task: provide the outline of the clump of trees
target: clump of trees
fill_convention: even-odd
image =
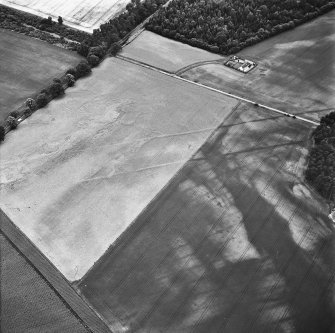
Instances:
[[[41,93],[37,95],[36,102],[36,103],[38,107],[38,108],[42,108],[47,105],[49,101],[46,93],[42,92]]]
[[[76,66],[75,71],[75,76],[77,79],[85,76],[91,73],[91,68],[89,64],[86,60],[83,60]]]
[[[64,94],[64,88],[60,80],[59,81],[55,80],[54,81],[47,89],[48,92],[51,97],[51,98],[55,98],[63,94]]]
[[[16,118],[12,116],[8,116],[6,120],[6,124],[11,128],[9,129],[16,129],[18,125],[18,122]]]
[[[37,105],[36,104],[35,100],[31,98],[28,98],[26,101],[26,106],[32,111],[36,110]]]
[[[92,54],[91,56],[90,54],[87,58],[87,60],[89,64],[91,67],[95,67],[99,65],[100,61],[99,57],[96,56]]]
[[[306,180],[325,198],[335,204],[335,112],[332,112],[321,119],[320,125],[315,130],[312,134],[314,141],[314,145],[309,153],[308,160],[308,166],[306,172]]]
[[[16,119],[19,118],[20,114],[17,110],[10,112],[9,116],[10,116]]]
[[[38,28],[45,31],[46,27],[51,27],[53,23],[52,18],[50,15],[48,18],[45,18],[41,19],[40,23],[41,23]]]
[[[70,87],[74,86],[75,83],[75,79],[74,75],[70,74],[71,73],[66,73],[66,75],[65,75],[68,87]]]
[[[234,0],[216,1],[194,0],[173,0],[168,6],[161,9],[158,14],[154,16],[146,26],[151,31],[176,40],[217,53],[226,54],[235,53],[245,47],[256,43],[263,39],[294,27],[334,8],[335,2],[327,0],[306,0],[302,1],[296,0]]]

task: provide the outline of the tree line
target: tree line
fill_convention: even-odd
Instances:
[[[173,0],[168,6],[161,9],[158,14],[154,16],[146,26],[151,31],[176,40],[217,53],[226,54],[236,53],[243,48],[278,33],[292,28],[334,8],[335,2],[327,0],[236,0],[215,1],[195,0]]]
[[[308,166],[306,172],[306,180],[325,198],[335,204],[335,112],[332,112],[321,119],[320,124],[311,135],[314,140],[314,145],[309,153],[308,160]]]
[[[64,89],[73,86],[76,80],[91,73],[91,68],[96,66],[102,61],[106,54],[115,55],[119,52],[122,46],[120,41],[124,38],[138,25],[155,12],[161,5],[165,4],[167,0],[132,0],[127,5],[125,10],[117,17],[101,25],[99,29],[95,29],[92,35],[72,29],[63,25],[63,19],[58,16],[58,23],[54,22],[51,17],[43,18],[28,14],[0,5],[0,22],[0,27],[8,28],[19,27],[19,33],[21,28],[26,29],[25,23],[47,32],[57,32],[62,38],[69,37],[76,41],[80,41],[76,47],[76,51],[87,59],[81,61],[76,67],[68,69],[64,75],[59,79],[54,79],[52,84],[39,92],[34,98],[28,98],[23,114],[16,110],[11,112],[7,118],[4,124],[0,124],[0,142],[4,140],[6,132],[6,128],[14,129],[18,126],[18,118],[30,116],[34,111],[47,105],[52,99],[64,94]]]
[[[120,51],[121,47],[120,41],[124,38],[134,29],[147,18],[159,9],[159,7],[167,2],[167,0],[131,0],[127,5],[124,11],[118,16],[100,25],[99,29],[95,29],[91,35],[85,32],[71,28],[63,24],[63,19],[58,16],[58,23],[53,21],[51,17],[43,18],[8,7],[0,5],[0,27],[27,34],[31,33],[35,33],[34,36],[52,43],[69,43],[69,47],[77,51],[80,55],[84,56],[92,67],[97,66],[106,53],[114,55]],[[56,33],[61,37],[55,37],[49,33]],[[68,39],[77,43],[68,42],[66,39]],[[36,31],[39,32],[36,36]]]
[[[0,4],[0,26],[6,29],[14,30],[18,32],[27,33],[34,30],[34,27],[40,31],[50,33],[55,33],[61,37],[66,38],[73,41],[79,42],[83,41],[90,36],[88,33],[75,29],[73,29],[63,24],[63,19],[59,17],[58,19],[58,23],[54,22],[51,17],[41,19],[40,17],[29,13],[23,12]]]
[[[118,50],[117,44],[124,38],[134,29],[152,14],[157,11],[159,7],[167,2],[167,0],[147,0],[143,1],[139,0],[132,0],[127,5],[124,11],[118,16],[100,25],[99,29],[95,29],[92,35],[83,41],[78,49],[78,53],[86,57],[89,53],[89,48],[92,47],[104,45],[114,55]]]

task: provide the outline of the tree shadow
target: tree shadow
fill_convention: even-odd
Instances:
[[[333,280],[334,262],[328,254],[333,252],[334,235],[327,222],[329,235],[325,238],[318,240],[319,245],[312,255],[303,249],[293,237],[290,227],[290,221],[282,217],[268,200],[251,184],[245,187],[243,196],[234,195],[234,203],[243,216],[242,221],[250,242],[260,254],[266,254],[270,258],[275,270],[284,279],[287,289],[287,299],[290,305],[296,332],[332,332],[334,328],[334,306],[332,302],[331,287]],[[224,186],[231,193],[235,193],[236,184],[241,182],[239,171],[241,167],[238,159],[232,159],[231,155],[227,158],[227,154],[221,153],[220,148],[222,144],[222,136],[218,135],[210,150],[201,150],[207,163],[212,166],[211,170],[215,173],[215,177],[224,181]],[[316,218],[315,213],[322,216],[323,220],[329,220],[326,216],[315,211],[305,203],[295,200],[306,219],[306,223],[310,223],[307,219]],[[250,198],[257,197],[257,206],[262,208],[262,212],[271,212],[266,220],[259,219],[260,211],[256,209],[249,210],[244,197]],[[217,160],[228,160],[224,168],[218,167]],[[281,190],[279,194],[290,200],[295,199],[287,197],[288,191]],[[316,258],[322,258],[326,265],[319,265]],[[276,182],[286,181],[278,177],[274,182],[276,187],[280,189]],[[307,234],[300,239],[303,243]],[[225,324],[219,328],[225,330]],[[256,147],[253,152],[259,153]],[[296,143],[292,143],[293,150]],[[202,184],[210,185],[204,181]],[[230,168],[226,166],[234,165]]]
[[[332,297],[334,265],[331,255],[334,251],[333,231],[322,211],[322,204],[315,198],[296,197],[287,184],[291,181],[302,182],[295,172],[303,153],[300,149],[309,132],[308,125],[290,120],[266,119],[262,122],[246,122],[244,112],[239,112],[231,122],[237,126],[222,126],[187,164],[180,173],[134,223],[138,226],[120,245],[109,251],[78,285],[81,292],[112,327],[116,317],[121,321],[128,332],[230,332],[234,333],[255,332],[332,332],[334,328],[334,311]],[[259,118],[259,112],[251,117]]]

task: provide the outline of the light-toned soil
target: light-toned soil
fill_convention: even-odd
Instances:
[[[198,67],[184,73],[183,77],[251,99],[286,111],[296,113],[308,111],[333,108],[335,104],[335,43],[335,10],[308,23],[289,31],[276,36],[240,52],[241,56],[257,62],[258,66],[246,76],[222,65],[206,65]]]
[[[28,37],[24,35],[9,31],[0,29],[0,121],[4,120],[9,113],[19,106],[30,96],[46,86],[51,82],[53,78],[61,75],[69,68],[77,64],[82,58],[76,52],[65,50],[33,38]]]
[[[197,62],[204,61],[217,60],[222,58],[221,56],[213,53],[178,42],[169,39],[148,31],[143,31],[138,37],[123,49],[121,55],[131,58],[162,69],[167,71],[174,72],[181,68]]]
[[[76,87],[67,90],[65,97],[55,100],[22,123],[17,130],[9,133],[0,148],[1,206],[16,224],[60,270],[70,280],[79,279],[127,227],[232,110],[237,102],[218,94],[114,58],[108,58],[95,70],[91,76],[76,83]]]
[[[92,33],[94,29],[98,29],[101,24],[106,22],[110,19],[117,15],[120,11],[124,10],[129,0],[73,0],[69,1],[61,0],[11,0],[0,0],[1,4],[44,17],[52,16],[54,20],[57,20],[58,16],[62,16],[65,24],[72,26],[78,29]]]
[[[133,229],[128,229],[118,247],[110,250],[84,278],[79,285],[81,292],[104,318],[112,324],[116,315],[131,332],[197,333],[204,332],[218,333],[319,332],[333,332],[333,301],[331,297],[335,270],[333,257],[334,253],[333,226],[327,215],[327,208],[313,191],[304,182],[303,175],[309,135],[313,127],[309,124],[289,118],[276,116],[251,106],[242,105],[223,122],[223,124],[165,189],[136,220]]]

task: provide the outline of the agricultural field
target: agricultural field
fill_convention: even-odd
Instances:
[[[83,333],[88,331],[64,303],[64,302],[40,275],[31,264],[8,240],[0,231],[1,276],[0,292],[1,298],[1,305],[0,309],[1,313],[0,332],[43,332],[54,332]]]
[[[77,81],[76,86],[66,91],[66,97],[53,101],[22,123],[17,130],[9,133],[1,147],[0,184],[1,208],[70,281],[80,279],[157,194],[214,130],[235,107],[237,101],[221,95],[115,58],[107,58],[88,78]]]
[[[84,1],[80,0],[73,0],[69,1],[63,0],[56,0],[52,1],[46,0],[0,0],[1,4],[44,17],[51,16],[55,20],[57,20],[58,16],[62,16],[64,23],[75,28],[91,33],[92,33],[94,29],[99,29],[100,24],[104,23],[118,14],[123,10],[129,2],[129,0],[87,0]]]
[[[29,97],[37,92],[51,82],[53,78],[61,75],[70,67],[77,64],[82,58],[74,52],[62,49],[39,40],[27,37],[24,35],[9,31],[0,29],[0,69],[1,73],[0,78],[0,121],[3,121],[9,113],[18,107]]]
[[[0,293],[5,305],[1,304],[1,330],[36,331],[38,327],[47,327],[47,331],[91,332],[188,333],[266,333],[270,332],[327,333],[335,332],[335,264],[335,235],[329,207],[321,197],[305,180],[308,151],[312,144],[311,135],[316,126],[302,118],[286,117],[258,105],[263,104],[318,121],[335,106],[334,15],[333,11],[302,26],[268,39],[236,54],[258,64],[246,75],[224,65],[228,58],[145,31],[124,48],[119,56],[106,58],[88,77],[78,80],[65,96],[54,100],[21,123],[17,129],[9,132],[0,146],[0,222],[1,278]],[[185,41],[174,25],[189,32],[193,45],[206,46],[214,52],[230,53],[240,38],[245,41],[268,32],[252,28],[265,22],[276,30],[303,21],[303,12],[318,15],[313,3],[323,4],[327,0],[307,0],[297,9],[294,1],[278,2],[271,0],[273,7],[256,10],[263,0],[253,0],[242,10],[243,2],[228,2],[240,9],[234,13],[223,2],[194,1],[172,1],[173,10],[163,9],[152,22],[168,36]],[[81,59],[75,54],[18,34],[0,30],[0,37],[0,95],[1,118]],[[91,31],[123,9],[128,1],[92,1],[0,0],[4,4],[43,16],[63,16],[65,23],[86,31]],[[234,36],[225,50],[208,43],[211,36],[200,28],[210,29],[205,19],[193,16],[209,7],[217,8],[213,25],[228,18],[230,31]],[[131,15],[120,24],[113,22],[105,31],[118,31],[135,23]],[[247,103],[194,83],[195,82],[249,99],[255,103]],[[194,24],[187,17],[181,25],[182,12],[178,5],[185,6],[194,19]],[[228,35],[221,29],[215,41],[220,43]],[[159,25],[164,16],[174,14],[176,18]],[[286,22],[297,11],[301,11],[299,20]],[[240,20],[247,22],[244,28],[233,29]],[[281,8],[283,16],[277,17],[272,8]],[[197,33],[204,35],[201,41],[191,37]],[[146,16],[139,9],[138,17]]]
[[[219,64],[208,64],[184,71],[180,71],[182,77],[202,83],[240,96],[249,98],[255,101],[290,112],[298,113],[308,111],[333,108],[335,104],[335,63],[334,59],[335,49],[334,43],[335,37],[335,10],[295,29],[278,35],[251,47],[247,48],[237,55],[252,60],[259,64],[256,68],[246,75],[233,70]]]
[[[309,136],[314,127],[308,123],[275,115],[249,105],[241,104],[222,124],[168,185],[150,204],[122,236],[117,245],[109,250],[78,284],[80,292],[106,320],[112,328],[116,319],[123,324],[123,331],[130,332],[212,333],[279,332],[333,332],[333,302],[330,291],[334,289],[334,236],[332,222],[327,216],[327,208],[317,194],[306,185],[303,174],[305,166]]]
[[[170,72],[174,72],[183,67],[202,61],[213,61],[221,59],[223,58],[219,55],[172,40],[148,31],[144,31],[133,41],[130,44],[123,48],[121,55],[150,65]]]

